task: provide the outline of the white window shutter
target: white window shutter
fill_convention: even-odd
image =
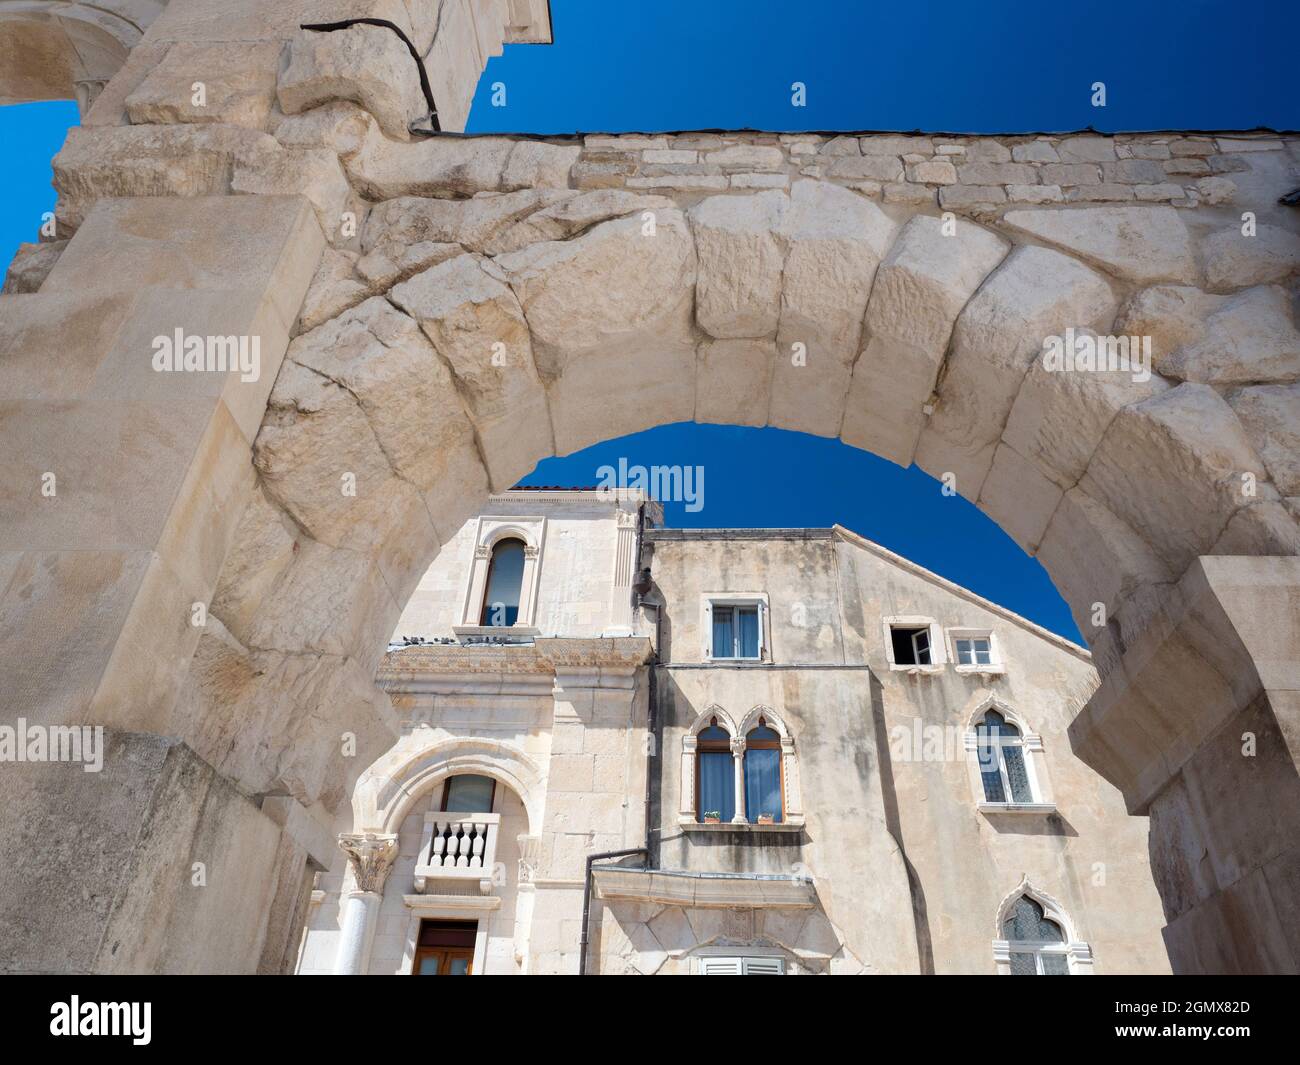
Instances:
[[[743,975],[784,975],[784,959],[777,957],[748,957],[743,959]]]
[[[700,961],[700,975],[742,975],[742,959],[733,957],[702,957]]]

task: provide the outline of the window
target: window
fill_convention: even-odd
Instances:
[[[712,611],[712,658],[758,659],[760,655],[760,609],[757,604],[749,606],[715,604]]]
[[[982,782],[985,802],[995,804],[1033,804],[1035,800],[1026,764],[1023,741],[1019,729],[994,710],[989,710],[975,727],[977,759]]]
[[[486,586],[479,624],[483,626],[513,626],[518,620],[525,559],[525,546],[522,540],[512,538],[506,538],[497,542],[492,549],[488,570]]]
[[[893,648],[894,663],[900,665],[932,665],[930,632],[928,627],[910,628],[895,626],[890,629],[891,640]]]
[[[975,629],[961,628],[948,630],[951,653],[959,672],[990,673],[1002,673],[1004,669],[999,659],[997,642],[993,634],[987,629]]]
[[[444,785],[441,810],[445,812],[480,813],[489,813],[493,811],[495,788],[495,780],[486,776],[466,774],[449,777]]]
[[[728,733],[718,725],[717,718],[713,716],[708,727],[698,733],[696,758],[697,776],[696,784],[698,820],[703,823],[727,823],[733,820],[735,812],[734,758]]]
[[[417,975],[471,975],[478,923],[471,921],[439,921],[421,920],[412,974]]]
[[[699,958],[698,975],[785,975],[785,960],[779,957],[709,956]]]
[[[1009,957],[1009,971],[1011,975],[1070,975],[1070,949],[1061,925],[1046,916],[1042,906],[1028,895],[1021,895],[1012,905],[1002,923],[1002,934]]]
[[[744,758],[744,770],[746,818],[750,823],[781,823],[783,813],[781,736],[768,726],[765,718],[759,718],[759,725],[746,735]]]

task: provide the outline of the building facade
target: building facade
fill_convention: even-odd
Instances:
[[[1161,905],[1148,867],[1146,819],[1129,817],[1120,793],[1072,754],[1065,729],[1098,685],[1088,652],[844,529],[681,530],[663,528],[661,508],[637,493],[522,489],[493,496],[442,550],[405,608],[378,677],[402,719],[399,742],[360,777],[339,843],[348,859],[317,875],[297,972],[395,974],[750,974],[963,973],[1062,974],[1167,972]]]

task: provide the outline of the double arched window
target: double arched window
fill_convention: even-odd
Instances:
[[[514,626],[518,620],[525,561],[525,543],[520,539],[508,537],[498,541],[492,548],[479,624],[483,626]]]
[[[799,810],[797,782],[791,779],[794,767],[793,742],[784,728],[761,708],[752,711],[737,729],[719,708],[710,708],[684,743],[682,820],[686,823],[778,825],[803,823]]]

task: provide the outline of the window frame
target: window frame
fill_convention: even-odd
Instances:
[[[448,805],[452,781],[461,776],[473,776],[489,780],[492,786],[491,795],[488,808],[484,810],[462,811],[450,811],[465,813],[495,813],[495,803],[497,792],[497,783],[496,779],[481,773],[452,773],[445,778],[442,784],[439,812],[448,812]]]
[[[882,617],[883,639],[886,659],[891,672],[906,672],[910,674],[923,674],[940,673],[946,668],[947,660],[946,647],[942,628],[934,617],[911,615],[894,615]],[[931,662],[928,664],[900,663],[895,660],[893,629],[927,629]]]
[[[976,809],[987,815],[998,814],[1044,815],[1056,811],[1046,764],[1042,737],[1030,728],[1022,715],[998,698],[986,696],[978,701],[968,716],[964,739],[972,798]],[[990,711],[998,712],[1007,724],[1014,726],[1020,733],[1017,743],[1021,751],[1032,802],[1013,802],[1004,758],[999,751],[999,773],[1007,801],[999,803],[987,800],[979,758],[979,736],[977,729]]]
[[[780,805],[779,820],[773,821],[773,825],[785,823],[787,814],[786,807],[786,779],[785,760],[781,733],[772,727],[765,715],[760,715],[758,719],[743,737],[744,746],[740,762],[742,774],[742,793],[745,798],[744,818],[747,824],[754,825],[765,824],[757,819],[758,815],[751,819],[748,808],[749,783],[748,764],[748,754],[750,750],[771,750],[777,752],[777,770]],[[763,739],[752,742],[749,737],[759,728],[765,728],[775,733],[777,738],[773,740]]]
[[[737,666],[756,665],[773,661],[771,643],[771,612],[767,592],[741,592],[731,593],[707,592],[700,595],[700,615],[702,654],[702,661]],[[757,609],[758,635],[758,657],[717,656],[713,652],[713,613],[715,607],[733,608],[753,608]],[[739,637],[739,623],[733,625],[733,649]]]
[[[541,565],[545,551],[547,519],[543,516],[482,515],[475,526],[462,605],[459,613],[460,623],[452,627],[453,633],[459,638],[488,637],[534,637],[540,634],[536,626]],[[497,544],[506,539],[518,539],[524,544],[524,564],[520,587],[520,599],[516,622],[509,626],[482,625],[494,550]]]
[[[694,781],[695,786],[694,807],[696,824],[705,824],[701,801],[703,766],[702,754],[725,754],[731,759],[731,782],[734,804],[735,778],[735,760],[732,756],[734,733],[730,732],[725,724],[720,723],[715,713],[701,732],[711,727],[718,727],[727,733],[727,740],[704,740],[696,738]],[[731,824],[732,820],[723,820],[720,815],[718,824]],[[733,819],[736,811],[733,810]]]
[[[995,920],[995,937],[992,943],[995,970],[998,975],[1011,975],[1011,955],[1018,953],[1034,953],[1036,975],[1047,975],[1042,972],[1042,954],[1060,954],[1066,958],[1067,975],[1093,975],[1093,958],[1090,945],[1082,939],[1074,925],[1056,899],[1035,887],[1026,876],[998,905]],[[1062,931],[1062,941],[1008,940],[1001,938],[1005,922],[1016,902],[1022,897],[1028,898],[1041,907],[1045,918],[1056,924]]]
[[[945,634],[948,645],[949,656],[957,673],[993,675],[1006,673],[1006,668],[997,636],[991,628],[971,627],[953,627],[947,629]],[[975,663],[969,664],[961,663],[957,641],[983,639],[988,640],[990,662],[986,664]]]

